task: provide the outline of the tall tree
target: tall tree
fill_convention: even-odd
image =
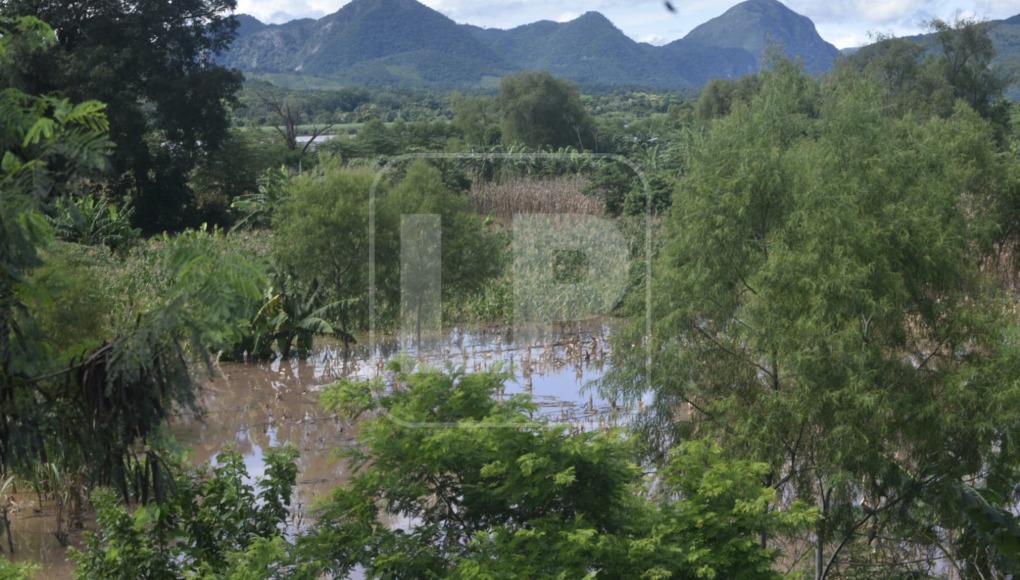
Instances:
[[[1003,96],[1008,77],[994,63],[996,52],[986,23],[969,20],[959,20],[951,24],[940,20],[934,20],[928,25],[931,33],[924,41],[884,37],[840,62],[834,79],[838,80],[842,70],[849,69],[864,73],[884,88],[886,105],[901,114],[910,111],[926,116],[935,114],[946,117],[953,114],[956,99],[962,100],[994,124],[999,138],[1004,136],[1009,124],[1009,104]]]
[[[94,99],[107,103],[111,138],[116,146],[111,158],[113,169],[112,189],[119,194],[134,197],[137,223],[149,232],[180,227],[189,223],[194,198],[187,184],[188,175],[204,156],[220,147],[229,125],[226,106],[240,86],[241,75],[217,65],[213,57],[231,43],[237,23],[228,15],[236,6],[235,0],[132,0],[125,2],[85,0],[70,3],[52,0],[0,0],[0,14],[7,16],[32,15],[50,23],[56,32],[57,50],[41,52],[19,63],[18,85],[32,93],[60,93],[74,100]]]
[[[1006,512],[1020,463],[1014,443],[1020,419],[1016,326],[995,283],[981,267],[994,233],[1000,230],[994,202],[1007,182],[988,123],[963,103],[949,119],[887,116],[880,89],[860,79],[848,79],[824,92],[817,118],[804,114],[792,88],[811,80],[786,66],[764,75],[761,90],[749,104],[715,123],[677,191],[652,294],[653,336],[643,337],[643,328],[621,338],[621,344],[648,344],[648,349],[621,350],[610,383],[639,399],[651,388],[656,398],[641,421],[646,433],[663,448],[692,432],[721,442],[726,451],[770,464],[765,480],[784,496],[811,500],[822,513],[812,537],[816,579],[854,568],[881,565],[883,572],[926,573],[925,564],[941,557],[962,569],[1004,571],[1017,562],[1015,522]],[[995,555],[986,559],[972,549],[976,542]],[[967,498],[976,496],[983,509],[973,511]],[[687,411],[691,422],[676,420]],[[986,481],[980,492],[969,486]]]
[[[502,78],[497,102],[502,116],[502,137],[505,142],[518,143],[532,147],[574,147],[583,150],[593,142],[593,123],[580,98],[577,88],[570,82],[556,78],[548,73],[537,73],[527,72]]]

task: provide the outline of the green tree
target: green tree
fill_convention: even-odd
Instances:
[[[954,113],[956,100],[963,100],[996,127],[998,140],[1004,138],[1009,126],[1009,105],[1003,95],[1009,79],[994,63],[996,51],[988,32],[988,24],[964,19],[951,24],[940,20],[934,20],[928,25],[932,34],[923,41],[880,37],[877,42],[840,62],[838,70],[849,68],[865,74],[885,89],[884,102],[900,114],[912,111],[924,116],[936,115],[947,117]],[[838,83],[841,76],[837,73],[833,81]]]
[[[648,348],[614,352],[621,364],[607,382],[637,398],[652,388],[656,397],[639,424],[659,449],[692,431],[717,441],[730,453],[770,464],[763,481],[790,496],[813,502],[821,514],[813,535],[815,578],[825,578],[860,565],[881,565],[884,574],[926,572],[923,555],[934,552],[967,569],[1003,572],[1002,559],[989,563],[949,541],[988,527],[970,518],[960,490],[979,477],[1016,481],[1018,458],[1014,446],[1020,397],[1015,322],[995,281],[981,267],[993,236],[1003,228],[995,208],[1009,183],[988,123],[962,103],[948,119],[888,116],[877,87],[857,77],[830,88],[818,106],[818,119],[806,114],[791,87],[806,83],[795,69],[781,68],[765,74],[761,91],[749,105],[716,122],[675,195],[665,246],[653,277],[652,334]],[[998,483],[981,492],[986,507],[1002,521],[1010,521],[1008,492]],[[992,549],[1006,561],[1016,561],[1016,539],[1005,532]],[[643,331],[635,327],[619,344],[642,344]],[[692,422],[675,421],[678,408],[690,410]]]
[[[515,143],[534,148],[545,147],[574,147],[583,150],[592,144],[594,125],[580,98],[577,88],[569,82],[554,77],[548,73],[534,73],[529,72],[505,77],[501,80],[500,91],[497,101],[501,116],[502,139],[506,143]]]
[[[272,135],[259,130],[235,129],[229,132],[220,149],[204,157],[201,163],[190,176],[189,183],[195,194],[195,203],[202,223],[215,224],[224,227],[230,226],[236,220],[230,209],[238,209],[233,203],[246,195],[255,198],[264,196],[264,179],[268,172],[274,172],[283,165],[290,165],[293,160],[283,145]],[[255,219],[260,226],[269,225],[259,218]],[[243,209],[241,219],[248,215],[248,209]]]
[[[465,193],[451,191],[444,182],[443,175],[439,170],[426,162],[420,160],[411,164],[402,180],[387,194],[387,204],[391,205],[394,214],[437,214],[440,218],[441,229],[442,283],[444,299],[466,295],[478,289],[487,281],[500,273],[503,266],[505,241],[496,235],[487,231],[477,213],[472,209]]]
[[[497,145],[500,141],[500,117],[496,101],[493,97],[453,95],[451,106],[453,110],[453,124],[461,133],[465,142],[470,146],[479,147],[485,147]]]
[[[706,122],[712,119],[728,115],[733,109],[736,104],[747,104],[760,89],[760,77],[756,75],[749,75],[736,80],[712,80],[703,88],[695,106],[695,115],[701,122]]]
[[[214,64],[216,53],[226,48],[233,38],[236,22],[228,15],[236,6],[235,0],[186,0],[169,3],[161,0],[139,0],[127,2],[83,1],[70,10],[65,2],[49,0],[4,0],[0,5],[0,13],[7,17],[30,15],[48,22],[57,33],[54,50],[33,53],[30,58],[18,59],[15,85],[34,94],[49,93],[64,95],[74,101],[94,99],[107,103],[110,137],[116,146],[111,157],[113,193],[132,196],[135,203],[137,224],[150,233],[194,223],[194,196],[187,182],[190,173],[208,153],[216,151],[224,141],[229,124],[226,106],[240,86],[241,75]]]
[[[648,491],[628,440],[614,432],[577,432],[530,420],[537,407],[524,396],[498,402],[495,398],[507,377],[499,373],[466,374],[428,370],[411,373],[399,362],[392,390],[377,382],[343,381],[325,390],[322,405],[348,419],[362,418],[358,446],[347,453],[356,471],[348,485],[335,491],[318,512],[318,524],[297,546],[306,572],[342,575],[361,564],[369,577],[516,577],[701,578],[720,577],[769,578],[778,576],[771,568],[775,553],[762,548],[754,539],[759,532],[768,535],[809,520],[810,514],[799,508],[787,512],[767,510],[774,494],[756,481],[764,465],[726,461],[716,447],[695,443],[677,450],[668,468],[658,475],[655,491]],[[393,519],[406,523],[395,527],[382,524]]]
[[[1002,95],[1008,82],[991,66],[996,54],[994,45],[988,34],[987,24],[971,20],[958,20],[953,25],[937,19],[929,23],[939,52],[937,61],[940,71],[954,92],[954,96],[967,102],[975,111],[1001,125],[1008,123],[1008,109]]]
[[[312,171],[293,177],[287,187],[287,200],[275,213],[273,219],[273,254],[278,268],[299,283],[320,288],[323,303],[336,304],[331,318],[337,321],[336,327],[345,336],[350,337],[353,330],[367,324],[370,262],[369,243],[370,219],[369,210],[374,181],[374,172],[348,169],[334,161],[327,161]],[[382,201],[386,192],[380,187],[374,213],[376,284],[377,315],[383,316],[392,306],[397,285],[394,270],[399,254],[396,250],[395,227],[392,213]]]

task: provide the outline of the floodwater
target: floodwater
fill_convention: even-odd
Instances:
[[[553,422],[566,422],[578,428],[598,428],[618,423],[626,416],[615,403],[604,401],[589,389],[590,383],[600,377],[609,363],[608,338],[613,322],[601,320],[584,323],[561,324],[524,337],[504,327],[452,328],[420,350],[403,348],[394,337],[383,337],[373,343],[354,345],[346,358],[337,344],[317,345],[318,350],[307,360],[276,361],[264,364],[222,363],[217,377],[208,382],[201,396],[203,411],[202,417],[181,415],[172,422],[171,431],[196,464],[211,461],[224,449],[231,448],[242,454],[250,476],[257,478],[263,474],[265,449],[288,443],[300,450],[298,481],[291,526],[301,528],[309,505],[344,482],[349,474],[344,462],[336,460],[336,451],[354,444],[358,426],[345,423],[320,409],[316,401],[322,388],[344,377],[373,377],[383,372],[388,361],[403,351],[427,366],[443,368],[448,365],[474,373],[500,365],[516,375],[505,386],[505,394],[530,393],[539,407],[538,417]],[[39,511],[33,498],[26,498],[12,521],[17,560],[30,559],[43,564],[42,578],[68,578],[73,566],[66,562],[64,550],[53,535],[54,520],[45,503]],[[80,544],[80,534],[72,536],[72,544]]]

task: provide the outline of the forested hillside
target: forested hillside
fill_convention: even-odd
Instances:
[[[266,26],[245,15],[238,39],[221,62],[254,73],[293,73],[325,77],[341,82],[441,88],[466,88],[493,87],[491,79],[511,71],[544,70],[593,88],[642,87],[673,89],[699,87],[712,78],[734,78],[760,70],[766,46],[773,42],[781,46],[788,57],[803,59],[811,73],[829,71],[839,52],[819,37],[812,22],[774,0],[749,0],[698,28],[686,37],[661,48],[633,41],[598,12],[589,12],[567,23],[542,21],[507,30],[487,29],[457,23],[413,0],[355,0],[334,13],[317,21],[305,20]]]

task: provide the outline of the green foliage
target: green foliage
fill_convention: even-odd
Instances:
[[[279,276],[275,284],[267,289],[265,301],[259,308],[251,324],[251,334],[238,345],[237,350],[247,353],[250,358],[265,360],[273,357],[273,344],[282,358],[289,358],[294,347],[299,358],[305,358],[310,354],[315,336],[326,336],[352,342],[354,337],[337,328],[330,321],[334,318],[332,313],[339,303],[323,303],[322,293],[314,280],[307,286],[289,276]]]
[[[369,290],[369,201],[374,181],[374,173],[347,169],[329,160],[310,172],[296,176],[287,185],[287,202],[275,212],[273,223],[273,254],[279,269],[307,288],[321,288],[321,297],[327,303],[336,303],[335,314],[338,329],[348,334],[356,325],[367,323],[367,298]],[[392,300],[394,267],[396,259],[393,216],[378,204],[375,219],[376,243],[376,283],[378,287],[391,289],[389,295],[381,292],[379,298]]]
[[[276,169],[268,169],[261,173],[257,180],[257,189],[254,193],[241,195],[234,199],[230,207],[244,215],[237,223],[237,227],[245,225],[252,227],[267,227],[271,222],[274,211],[286,201],[286,184],[289,174],[284,166]]]
[[[240,454],[230,451],[219,454],[214,468],[174,474],[173,479],[165,482],[167,497],[157,504],[139,506],[130,511],[118,503],[113,493],[101,489],[92,496],[97,512],[98,531],[87,533],[84,549],[69,551],[77,563],[76,578],[151,578],[212,577],[253,578],[255,564],[264,565],[258,578],[285,561],[285,525],[297,475],[296,450],[289,448],[269,449],[266,455],[267,473],[252,484]]]
[[[498,403],[494,397],[507,377],[500,373],[466,374],[428,370],[409,373],[407,363],[398,363],[393,385],[343,381],[324,391],[323,406],[348,418],[367,417],[359,424],[359,446],[345,453],[357,470],[347,486],[338,490],[318,509],[318,524],[297,546],[307,570],[342,576],[359,564],[370,577],[605,577],[771,578],[773,553],[758,546],[754,534],[769,534],[810,521],[811,514],[798,507],[788,512],[767,510],[773,495],[756,481],[765,466],[724,460],[718,449],[694,443],[683,448],[658,479],[654,499],[645,499],[645,484],[627,440],[614,432],[575,432],[529,420],[535,404],[520,396]],[[393,518],[403,523],[396,527],[381,524]]]
[[[570,146],[583,150],[593,142],[593,123],[581,100],[576,87],[569,82],[558,79],[547,73],[521,73],[516,75],[505,77],[501,81],[498,105],[502,118],[502,138],[504,142],[519,144],[534,148],[547,146],[554,148]]]
[[[23,286],[19,288],[22,302],[35,319],[38,331],[47,338],[42,346],[47,349],[46,356],[54,361],[67,361],[99,347],[105,337],[111,334],[113,301],[104,288],[103,271],[96,263],[105,257],[97,258],[95,254],[103,254],[102,250],[62,243],[51,243],[42,255],[42,264],[31,272]]]
[[[592,178],[585,191],[586,194],[596,197],[604,203],[606,212],[611,215],[620,215],[623,210],[624,202],[630,190],[636,185],[640,188],[640,181],[630,168],[620,163],[612,162],[599,165],[593,174]]]
[[[962,100],[995,125],[999,140],[1003,137],[1009,122],[1008,104],[1002,96],[1008,80],[995,64],[996,48],[991,35],[993,29],[990,24],[961,19],[952,24],[939,20],[930,22],[931,34],[916,40],[882,38],[876,43],[864,48],[846,60],[841,67],[861,71],[885,89],[885,102],[900,113],[914,111],[926,116],[933,114],[946,117],[954,113],[956,100]]]
[[[373,173],[344,167],[330,159],[311,172],[292,178],[287,186],[288,198],[274,216],[274,256],[278,270],[287,276],[286,284],[298,301],[287,317],[288,325],[300,320],[312,321],[302,333],[333,334],[349,340],[354,330],[367,326],[370,260],[368,245],[370,196],[375,187],[373,230],[375,237],[375,311],[378,321],[389,323],[397,317],[400,303],[399,270],[400,216],[407,214],[439,214],[441,222],[442,279],[443,299],[448,302],[464,299],[502,271],[506,244],[501,237],[488,231],[463,192],[449,190],[442,172],[422,161],[411,164],[395,187],[385,179],[376,184]],[[283,302],[273,307],[272,316],[285,312],[287,293],[282,291]]]
[[[696,116],[703,122],[728,115],[736,105],[749,103],[760,88],[760,77],[756,75],[750,75],[736,80],[714,80],[710,82],[702,89],[696,105]]]
[[[229,225],[235,220],[229,210],[238,208],[234,202],[263,195],[264,180],[283,164],[296,166],[298,160],[293,159],[295,153],[291,152],[273,135],[262,131],[241,129],[233,129],[227,135],[220,149],[206,156],[190,177],[189,184],[195,195],[195,204],[203,223],[216,224],[223,226]]]
[[[48,94],[64,94],[88,107],[90,98],[106,103],[111,139],[116,145],[110,158],[112,170],[109,189],[115,197],[130,195],[136,206],[135,222],[149,233],[195,224],[195,200],[186,180],[205,155],[218,149],[226,136],[228,125],[226,107],[240,84],[240,74],[215,65],[211,55],[226,48],[232,39],[235,24],[229,15],[236,3],[232,0],[181,0],[171,4],[155,2],[124,4],[90,0],[81,5],[81,11],[68,11],[64,5],[38,0],[9,0],[2,5],[5,16],[32,16],[46,21],[57,31],[60,41],[52,44],[52,49],[15,62],[12,86]]]
[[[39,570],[39,566],[35,564],[26,562],[11,562],[5,558],[0,558],[0,580],[31,580],[36,577]]]
[[[488,147],[498,144],[501,138],[500,127],[500,115],[494,98],[478,96],[470,97],[455,94],[452,100],[453,115],[454,113],[453,124],[461,131],[464,140],[468,145],[476,147]]]
[[[1007,112],[1003,105],[1002,94],[1007,81],[990,65],[997,54],[986,25],[975,21],[959,20],[952,25],[940,20],[933,20],[930,25],[939,54],[936,60],[939,71],[953,91],[954,98],[963,100],[984,117],[995,118],[997,122],[1004,123]]]
[[[499,274],[504,268],[506,242],[501,237],[486,230],[481,218],[473,210],[465,193],[449,190],[441,171],[423,160],[411,164],[403,178],[387,195],[387,204],[392,204],[394,213],[400,215],[423,214],[436,214],[440,217],[441,235],[441,276],[444,299],[450,300],[457,296],[469,295],[480,288],[486,281]]]
[[[141,231],[131,226],[133,208],[129,205],[119,208],[105,198],[87,195],[78,197],[67,197],[57,200],[53,213],[48,218],[57,238],[63,241],[86,245],[103,245],[115,250],[122,250],[137,241]]]
[[[1002,293],[980,266],[996,238],[1009,227],[999,209],[1012,186],[1003,158],[996,153],[993,127],[962,102],[948,118],[897,117],[880,105],[882,89],[858,77],[827,88],[818,103],[806,108],[800,89],[812,83],[793,68],[781,67],[763,76],[761,89],[748,105],[715,122],[677,191],[664,248],[653,274],[650,348],[613,351],[620,365],[607,381],[638,399],[652,387],[656,398],[640,423],[650,440],[663,448],[694,428],[732,453],[770,464],[765,478],[784,493],[816,504],[823,516],[816,527],[817,577],[835,574],[884,554],[884,570],[916,571],[913,551],[931,548],[930,527],[963,531],[959,502],[944,500],[949,482],[967,481],[990,470],[1013,474],[1020,463],[1011,445],[1018,422],[1015,330]],[[641,343],[644,327],[618,337],[620,345]],[[676,408],[691,407],[694,423],[676,422]],[[954,560],[967,561],[971,556],[946,547]]]

